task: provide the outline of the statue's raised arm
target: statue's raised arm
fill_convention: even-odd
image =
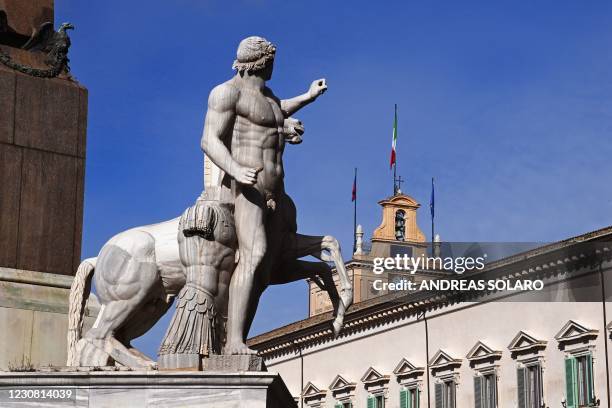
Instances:
[[[303,94],[290,99],[281,100],[280,102],[281,108],[285,116],[288,117],[313,101],[327,90],[327,84],[325,79],[321,78],[312,82],[308,91]]]

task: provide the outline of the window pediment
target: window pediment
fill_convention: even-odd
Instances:
[[[590,329],[570,319],[563,327],[555,336],[555,339],[559,342],[560,346],[570,343],[591,340],[597,337],[599,331],[595,329]]]
[[[326,394],[326,390],[322,390],[315,386],[312,382],[308,382],[304,388],[302,395],[305,401],[309,402],[320,401],[324,399]]]
[[[508,347],[509,351],[514,355],[524,353],[534,353],[545,348],[546,348],[547,342],[542,340],[539,340],[523,331],[520,331],[514,338]]]
[[[389,380],[389,376],[380,374],[377,370],[372,367],[370,367],[362,377],[361,380],[364,384],[377,383],[375,382],[387,381]]]
[[[383,375],[371,366],[362,377],[360,381],[364,384],[364,388],[369,392],[375,394],[380,393],[387,394],[387,388],[390,377],[389,375]]]
[[[393,373],[397,378],[398,381],[408,378],[416,378],[423,375],[425,371],[425,367],[418,367],[411,363],[407,359],[403,358],[396,367],[393,371]]]
[[[472,348],[469,352],[466,357],[470,362],[475,362],[485,360],[495,360],[500,359],[502,355],[502,351],[494,350],[479,340]]]
[[[336,394],[345,393],[349,393],[353,391],[356,387],[356,383],[347,381],[345,378],[340,375],[337,375],[329,386],[329,389],[336,398]]]
[[[438,350],[431,360],[430,359],[429,365],[432,370],[451,369],[457,368],[462,365],[462,360],[453,358],[449,354],[442,350]]]

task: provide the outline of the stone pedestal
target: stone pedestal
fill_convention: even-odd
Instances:
[[[43,78],[22,70],[24,66],[41,70],[49,69],[47,53],[36,49],[28,50],[21,49],[23,44],[42,23],[53,22],[53,0],[0,0],[0,52],[20,68],[0,62],[0,175],[0,267],[67,275],[74,275],[80,261],[84,184],[88,94],[86,89],[67,73],[62,70],[55,78]]]
[[[42,75],[42,71],[51,70],[47,62],[49,54],[38,47],[22,49],[34,31],[54,19],[53,0],[0,0],[0,49],[3,58],[0,66],[0,370],[8,368],[65,364],[68,299],[72,278],[80,262],[84,184],[88,91],[63,69],[52,74]]]
[[[112,371],[91,371],[61,372],[44,372],[0,373],[0,406],[8,408],[13,407],[54,407],[139,408],[159,407],[204,408],[297,408],[296,403],[278,374],[257,372],[225,373],[206,372]],[[73,397],[60,400],[29,399],[18,403],[10,399],[10,390],[23,390],[24,389],[71,391]]]
[[[66,365],[67,346],[66,342],[68,302],[69,292],[73,277],[32,271],[19,270],[0,267],[0,370],[23,369],[53,365],[62,366]],[[97,299],[92,293],[85,310],[84,328],[91,327],[99,310]]]
[[[19,73],[0,65],[0,170],[0,266],[12,268],[73,276],[80,261],[83,202],[83,188],[85,165],[85,142],[87,103],[87,90],[75,82],[60,78],[47,79],[34,77]],[[37,56],[33,53],[3,47],[4,52],[11,50],[12,55]]]

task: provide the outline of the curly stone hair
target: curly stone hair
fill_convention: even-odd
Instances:
[[[268,63],[268,62],[273,60],[275,56],[276,48],[272,43],[261,37],[256,36],[252,36],[242,40],[238,47],[237,54],[237,58],[234,62],[232,68],[241,73],[244,72],[251,73],[263,69]]]

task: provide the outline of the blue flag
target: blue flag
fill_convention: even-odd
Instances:
[[[435,210],[435,205],[434,186],[434,179],[432,176],[431,189],[430,208],[431,216],[432,220],[434,218]]]

